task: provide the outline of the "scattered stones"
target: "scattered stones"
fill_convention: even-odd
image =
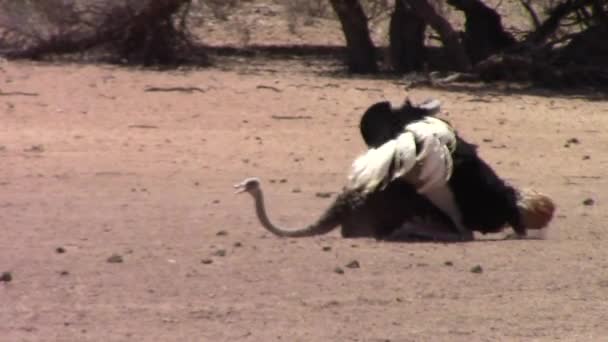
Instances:
[[[338,274],[344,274],[344,270],[340,267],[336,267],[335,269],[334,267],[334,272]]]
[[[66,251],[64,247],[57,247],[55,251],[57,252],[55,253],[62,254],[66,252]]]
[[[206,259],[202,259],[201,262],[201,263],[206,265],[214,263],[213,262],[213,260],[209,258],[204,258]]]
[[[582,203],[584,204],[582,205],[589,206],[593,206],[595,203],[594,199],[590,198],[585,199]]]
[[[345,265],[345,267],[353,269],[357,269],[360,268],[360,263],[356,260],[352,260],[352,261]]]
[[[107,260],[108,263],[122,263],[124,261],[122,256],[117,254],[112,254]]]
[[[473,267],[470,270],[470,272],[474,273],[479,274],[483,273],[483,269],[481,265],[477,265]]]
[[[8,282],[12,281],[13,277],[11,273],[9,272],[3,272],[0,276],[0,282]]]

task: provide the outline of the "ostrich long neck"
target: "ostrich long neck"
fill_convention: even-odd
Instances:
[[[256,213],[263,227],[275,235],[282,237],[306,237],[325,234],[331,231],[340,224],[340,220],[338,212],[335,209],[335,203],[314,223],[304,228],[298,229],[287,229],[278,227],[271,222],[267,215],[262,190],[258,189],[259,190],[251,193],[255,202]]]

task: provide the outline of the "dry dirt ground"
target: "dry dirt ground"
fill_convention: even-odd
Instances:
[[[562,95],[543,91],[519,92],[502,86],[440,90],[417,88],[406,91],[398,79],[347,78],[312,72],[298,62],[249,62],[237,67],[162,72],[105,66],[12,62],[1,65],[0,80],[0,272],[12,272],[11,282],[0,282],[0,341],[571,341],[599,341],[608,337],[607,179],[608,161],[608,104],[600,98]],[[232,184],[250,176],[262,177],[272,218],[283,224],[300,225],[313,220],[332,200],[320,194],[340,190],[352,160],[364,149],[357,126],[360,114],[371,103],[385,99],[399,103],[406,95],[418,101],[431,97],[442,99],[445,114],[466,138],[479,144],[481,153],[504,177],[521,186],[529,186],[553,196],[559,208],[545,240],[506,241],[497,235],[477,242],[452,244],[397,244],[341,239],[336,232],[318,238],[280,239],[267,234],[257,222],[250,196],[233,194]],[[186,91],[147,91],[155,88],[194,87]],[[356,259],[359,269],[345,266]],[[471,272],[479,264],[483,272]]]

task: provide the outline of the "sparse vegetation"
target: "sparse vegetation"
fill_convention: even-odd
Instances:
[[[608,2],[604,0],[554,0],[536,1],[520,0],[520,11],[499,11],[502,2],[474,0],[290,0],[285,2],[268,0],[268,4],[282,8],[288,31],[297,36],[303,28],[312,26],[320,20],[338,21],[341,25],[346,44],[345,63],[351,73],[374,73],[384,69],[399,73],[417,71],[448,70],[463,72],[469,75],[451,80],[467,80],[532,82],[547,87],[579,85],[608,86]],[[256,33],[258,22],[243,19],[240,9],[255,4],[253,0],[140,0],[111,1],[75,0],[22,1],[0,0],[0,55],[9,58],[41,59],[64,54],[76,54],[82,58],[102,57],[113,62],[148,65],[177,64],[188,61],[207,64],[208,60],[203,44],[206,33],[201,29],[206,17],[230,24],[240,36],[240,45],[247,47]],[[379,43],[373,39],[372,32],[385,34],[389,46],[387,58],[381,59]],[[526,27],[505,26],[504,21],[515,17],[529,23]],[[454,20],[460,17],[464,19],[464,27]],[[264,12],[261,3],[254,11]],[[191,28],[199,29],[195,36]],[[295,55],[302,49],[293,49]],[[267,14],[268,20],[276,20]],[[441,46],[432,46],[441,41]]]

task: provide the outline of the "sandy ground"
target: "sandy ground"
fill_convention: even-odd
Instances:
[[[496,87],[406,90],[397,79],[342,78],[312,71],[288,61],[263,64],[248,63],[237,68],[158,72],[105,66],[5,63],[0,73],[0,272],[11,272],[13,281],[0,283],[0,341],[564,341],[598,341],[608,337],[607,179],[608,161],[608,104],[593,97],[568,96],[541,91],[522,92]],[[397,244],[341,239],[336,232],[319,238],[280,239],[267,234],[257,222],[250,196],[233,194],[232,184],[250,176],[262,177],[271,215],[278,223],[296,225],[312,221],[332,200],[317,194],[340,190],[352,160],[364,149],[357,126],[360,114],[371,103],[385,99],[399,103],[406,95],[418,101],[431,97],[442,99],[445,114],[466,138],[480,144],[481,154],[509,181],[543,191],[555,198],[559,209],[545,240],[506,241],[497,236],[477,242],[453,244]],[[199,87],[188,92],[145,92],[148,87]],[[112,255],[122,256],[122,262],[107,262]],[[355,259],[360,268],[345,267]],[[480,264],[482,273],[470,271]],[[582,204],[590,197],[594,205]]]

